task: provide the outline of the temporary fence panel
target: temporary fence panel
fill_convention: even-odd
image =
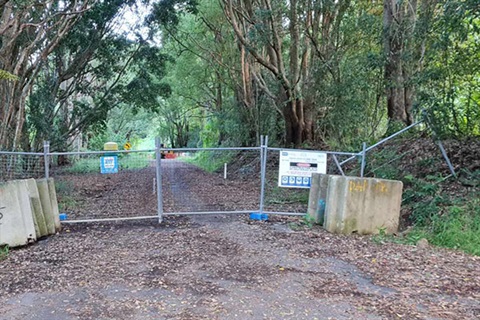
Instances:
[[[55,179],[60,208],[60,212],[67,214],[68,220],[135,218],[150,216],[156,216],[157,206],[155,187],[155,179],[156,175],[154,150],[145,150],[147,151],[113,152],[50,153],[50,176]]]
[[[418,122],[370,146],[364,144],[359,152],[338,152],[274,148],[268,147],[268,137],[262,137],[260,147],[244,148],[185,148],[163,149],[157,138],[156,150],[78,152],[50,153],[47,141],[43,153],[0,152],[0,181],[27,178],[41,178],[50,176],[55,178],[61,213],[65,213],[69,221],[85,221],[156,218],[161,222],[163,215],[220,213],[247,213],[254,212],[299,215],[306,214],[309,192],[309,173],[314,171],[340,175],[391,178],[398,177],[400,165],[417,148],[435,148],[438,152],[438,157],[417,160],[428,172],[427,177],[438,176],[439,167],[443,175],[456,173],[441,142],[434,143],[430,138],[421,138],[424,130],[429,130],[427,126],[419,126],[420,130],[406,136],[400,134],[422,123]],[[291,169],[294,175],[280,173],[280,161],[284,166],[287,153],[296,154],[309,154],[308,160],[296,159],[290,155],[287,160],[287,172]],[[397,144],[397,139],[412,139],[409,143]]]
[[[346,168],[342,168],[339,164],[341,160],[356,154],[357,153],[294,149],[272,148],[267,148],[266,167],[264,211],[267,213],[280,214],[303,215],[307,212],[311,172],[345,175]],[[282,172],[286,159],[287,161],[291,171]],[[290,153],[295,153],[297,158],[293,157],[287,160]]]
[[[39,178],[44,176],[44,158],[42,153],[32,153],[10,152],[4,152],[0,151],[0,181],[14,180],[18,179]]]
[[[260,198],[260,148],[218,148],[188,149],[176,149],[162,150],[163,155],[161,160],[163,212],[165,215],[176,214],[231,213],[240,213],[258,211]]]

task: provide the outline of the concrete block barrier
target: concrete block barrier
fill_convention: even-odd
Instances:
[[[16,188],[16,192],[18,201],[20,206],[22,216],[28,240],[30,242],[36,241],[36,229],[34,221],[34,215],[32,209],[26,181],[24,180],[17,180],[9,182],[12,186],[12,188]]]
[[[403,185],[401,181],[386,180],[382,179],[353,177],[329,176],[326,200],[325,217],[324,227],[329,231],[334,233],[349,234],[353,233],[366,234],[375,234],[380,232],[381,229],[390,234],[398,231],[399,219]]]
[[[30,237],[33,237],[34,230],[34,226],[26,225],[23,212],[19,200],[19,189],[14,181],[0,184],[0,244],[6,244],[12,247],[27,245],[30,241]]]
[[[60,221],[58,211],[58,206],[54,184],[53,180],[39,180],[29,179],[27,180],[17,180],[4,183],[0,183],[0,245],[6,244],[12,247],[22,246],[37,240],[39,238],[47,235],[54,234],[60,229]]]
[[[315,223],[322,224],[324,223],[324,216],[326,205],[326,200],[328,185],[328,181],[329,175],[325,174],[313,173],[312,175],[308,206],[307,215],[310,219],[312,219]]]
[[[56,230],[54,212],[52,206],[52,201],[51,203],[49,188],[47,179],[37,179],[36,182],[42,208],[44,215],[47,228],[48,234],[55,234]]]
[[[38,226],[38,231],[37,238],[49,235],[47,227],[39,194],[36,182],[34,179],[26,179],[28,192],[30,198],[30,202],[32,206],[33,213],[35,221]]]
[[[59,212],[58,204],[55,186],[54,179],[49,177],[48,182],[49,195],[52,209],[54,218],[55,229],[56,231],[57,232],[61,230],[61,226]]]

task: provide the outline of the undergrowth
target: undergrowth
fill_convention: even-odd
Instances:
[[[374,177],[390,179],[402,180],[404,184],[402,207],[407,210],[409,214],[406,222],[411,226],[410,230],[400,237],[387,236],[381,233],[373,239],[377,241],[389,241],[412,244],[423,238],[427,239],[430,244],[443,247],[461,250],[474,255],[480,255],[480,192],[474,192],[449,192],[445,192],[445,186],[456,183],[462,188],[453,178],[446,179],[439,174],[428,174],[422,177],[415,177],[413,173],[403,171],[399,157],[390,150],[371,157],[378,163],[387,163],[383,165],[377,165],[378,169],[374,170]],[[438,168],[438,160],[433,158],[426,158],[416,163],[428,172],[435,172]],[[469,181],[476,181],[480,176],[480,172],[469,173]],[[465,179],[463,174],[458,180]]]
[[[96,157],[86,158],[75,160],[72,164],[65,168],[65,172],[72,173],[100,173],[100,156]],[[119,170],[134,169],[141,169],[149,166],[151,159],[147,156],[149,155],[127,154],[120,155],[118,160],[119,166]]]
[[[184,159],[185,162],[190,163],[210,173],[218,171],[223,168],[225,163],[230,163],[237,156],[238,152],[226,150],[220,150],[216,151],[200,151],[196,153],[193,157],[189,157]]]
[[[0,261],[1,261],[7,258],[9,251],[9,246],[5,244],[6,245],[0,245]]]
[[[413,229],[406,235],[406,240],[409,244],[421,238],[426,238],[431,244],[448,248],[459,249],[471,254],[480,255],[480,193],[473,193],[461,198],[459,197],[452,198],[446,195],[442,194],[440,187],[423,182],[423,189],[416,191],[417,195],[416,199],[406,203],[412,207],[411,219],[413,223]],[[421,198],[424,193],[432,194],[433,190],[437,190],[435,194],[428,197]]]

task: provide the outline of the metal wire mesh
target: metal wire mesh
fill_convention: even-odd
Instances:
[[[342,175],[349,176],[360,176],[361,172],[361,162],[362,158],[361,154],[356,156],[345,155],[337,154],[328,154],[328,169],[327,173],[335,175]],[[335,156],[342,170],[340,170],[335,162]]]
[[[412,130],[407,134],[395,137],[366,154],[366,160],[365,177],[374,177],[388,179],[397,178],[402,176],[401,171],[418,172],[418,167],[422,167],[425,175],[429,175],[448,174],[448,166],[443,158],[439,148],[434,142],[426,127],[417,127],[417,130]],[[426,154],[429,157],[423,158]]]
[[[44,177],[45,172],[44,168],[44,160],[43,155],[32,154],[10,153],[4,153],[0,152],[0,181],[14,180],[18,179],[37,178]]]
[[[167,155],[161,162],[163,181],[163,208],[165,213],[236,212],[258,211],[260,198],[260,149],[235,150],[228,149],[206,150],[198,150],[192,149],[187,152],[175,149],[172,156]]]
[[[15,179],[45,177],[47,170],[56,181],[60,212],[67,213],[69,220],[156,216],[158,212],[158,196],[162,199],[161,206],[165,214],[232,212],[255,212],[261,209],[262,171],[262,150],[266,150],[266,161],[263,206],[264,212],[302,214],[307,211],[309,191],[308,184],[301,188],[279,188],[280,148],[248,148],[178,149],[168,150],[162,149],[160,166],[153,150],[140,151],[48,153],[49,166],[46,171],[44,153],[26,153],[0,152],[0,181]],[[399,176],[399,168],[421,173],[425,176],[438,175],[446,176],[449,169],[439,150],[427,132],[416,130],[404,135],[395,137],[372,146],[372,151],[366,153],[364,172],[366,177],[392,178]],[[359,176],[361,171],[362,154],[328,152],[326,173]],[[423,148],[433,149],[422,154],[434,154],[439,156],[413,160],[415,152]],[[162,180],[162,184],[157,186],[157,168]],[[408,166],[423,166],[422,170]]]
[[[267,154],[265,197],[265,206],[264,211],[278,213],[287,213],[302,214],[306,213],[308,207],[309,187],[309,177],[305,175],[300,182],[288,183],[293,185],[286,186],[278,186],[282,183],[278,180],[282,178],[293,179],[299,179],[292,177],[279,176],[280,158],[280,153],[287,150],[275,148],[269,148]],[[346,153],[328,153],[326,156],[326,173],[335,175],[350,174],[360,167],[355,163],[362,159],[360,156],[347,167],[343,168],[340,163],[353,155]],[[297,152],[311,152],[311,150],[294,150]]]
[[[155,180],[155,165],[154,152],[132,152],[130,153],[107,154],[99,153],[82,153],[52,154],[51,161],[50,175],[55,179],[60,212],[67,214],[69,220],[134,217],[156,215],[157,211],[157,205],[154,186]],[[108,171],[113,173],[102,173],[102,160],[103,156],[115,157],[118,170]]]

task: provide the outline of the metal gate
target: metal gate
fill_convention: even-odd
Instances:
[[[120,220],[155,219],[161,222],[164,216],[173,215],[232,214],[258,213],[265,214],[304,215],[307,210],[309,188],[299,189],[282,188],[278,186],[279,176],[278,167],[280,153],[299,150],[268,147],[268,137],[261,137],[261,146],[246,148],[163,148],[157,138],[155,150],[124,151],[50,152],[47,142],[42,153],[8,152],[0,151],[0,180],[53,177],[55,181],[61,214],[68,219],[64,222],[86,222]],[[365,142],[361,152],[339,152],[323,151],[328,164],[325,172],[332,174],[364,176],[366,165],[366,152],[418,125],[418,122],[367,148]],[[436,141],[452,175],[456,175],[440,141]],[[320,151],[300,150],[306,153]],[[376,171],[370,167],[370,173]]]

